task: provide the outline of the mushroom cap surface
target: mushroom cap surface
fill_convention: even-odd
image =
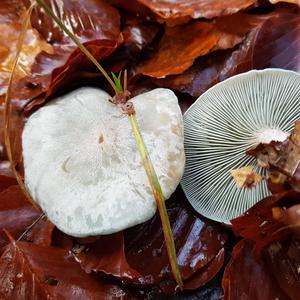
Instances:
[[[186,163],[185,172],[181,184],[187,198],[194,208],[203,215],[218,222],[230,223],[230,220],[240,215],[260,200],[269,195],[269,191],[265,180],[250,188],[239,188],[231,175],[232,170],[251,165],[257,174],[264,176],[266,171],[258,167],[255,158],[246,155],[246,151],[260,143],[268,143],[273,140],[284,141],[294,126],[296,120],[300,119],[300,74],[295,72],[277,69],[266,69],[261,71],[255,70],[232,77],[214,86],[200,96],[184,115],[184,128]]]
[[[39,204],[50,220],[63,232],[78,237],[113,233],[146,221],[156,213],[156,204],[136,144],[127,115],[123,114],[117,106],[109,102],[110,96],[105,92],[96,88],[84,87],[58,98],[41,108],[30,116],[25,125],[22,137],[26,187],[35,201]],[[179,183],[183,173],[185,160],[184,152],[182,115],[175,94],[169,89],[156,89],[131,99],[135,107],[137,120],[151,159],[162,187],[165,198],[169,198]]]

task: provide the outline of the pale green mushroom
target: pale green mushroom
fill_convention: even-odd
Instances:
[[[300,119],[300,74],[295,72],[277,69],[268,69],[259,71],[255,70],[235,76],[216,85],[200,96],[184,115],[184,129],[186,160],[186,168],[181,184],[187,198],[194,208],[200,213],[210,219],[226,223],[243,213],[257,202],[270,194],[265,180],[258,183],[252,188],[239,188],[231,174],[232,170],[248,166],[253,166],[253,170],[258,174],[264,176],[266,172],[257,166],[256,160],[245,154],[247,150],[261,143],[268,143],[273,140],[278,141],[284,141],[292,129],[296,120]]]
[[[26,187],[34,200],[38,203],[51,221],[64,232],[73,236],[82,237],[91,235],[110,234],[146,221],[155,214],[156,204],[133,136],[128,118],[117,106],[109,102],[110,96],[104,91],[93,88],[81,88],[52,101],[30,116],[25,126],[22,137]],[[169,198],[179,183],[183,173],[185,160],[184,152],[182,116],[176,95],[169,89],[156,89],[132,98],[141,132],[161,185],[165,198]]]

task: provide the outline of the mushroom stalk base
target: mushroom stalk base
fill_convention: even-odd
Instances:
[[[273,141],[283,142],[284,140],[288,138],[289,134],[285,132],[278,129],[273,129],[270,128],[262,130],[256,134],[256,138],[255,138],[258,144],[262,143],[267,144]]]

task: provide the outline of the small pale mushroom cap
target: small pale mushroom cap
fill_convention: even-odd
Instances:
[[[232,175],[232,171],[251,165],[256,175],[265,176],[265,170],[258,167],[255,158],[246,155],[246,151],[260,143],[268,143],[273,140],[278,141],[284,141],[293,128],[296,120],[300,120],[300,74],[295,72],[277,69],[267,69],[259,71],[255,70],[232,77],[216,85],[200,96],[184,115],[184,125],[186,164],[185,172],[181,184],[188,200],[197,211],[208,218],[221,222],[230,223],[230,220],[240,215],[260,200],[269,195],[269,191],[265,180],[259,181],[251,188],[242,188],[238,187]]]
[[[93,88],[80,88],[49,103],[30,116],[25,126],[22,137],[26,187],[35,201],[39,204],[50,220],[62,231],[76,237],[113,233],[146,221],[156,213],[156,204],[135,142],[127,115],[123,114],[119,108],[109,102],[110,96],[104,91]],[[184,153],[182,116],[177,97],[170,89],[156,89],[131,99],[135,107],[140,129],[163,190],[164,198],[169,198],[179,183],[184,170],[185,158]]]

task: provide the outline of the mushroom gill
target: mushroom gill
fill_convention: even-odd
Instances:
[[[258,166],[254,158],[246,155],[246,151],[260,143],[267,143],[273,140],[280,141],[285,140],[295,123],[300,117],[300,74],[295,72],[277,69],[267,69],[259,71],[255,70],[235,76],[216,85],[200,96],[184,115],[184,128],[186,163],[184,175],[181,184],[188,200],[197,211],[208,218],[221,222],[228,223],[234,218],[240,215],[257,202],[269,194],[266,181],[261,181],[251,188],[241,188],[237,186],[231,174],[232,171],[247,166],[251,166],[256,174],[265,176],[265,171]]]

